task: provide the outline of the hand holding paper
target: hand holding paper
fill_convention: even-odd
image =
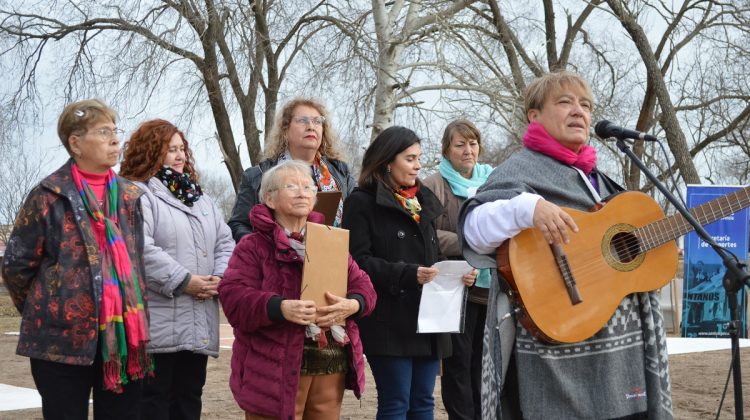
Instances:
[[[417,280],[419,284],[424,284],[428,283],[433,280],[440,270],[436,266],[430,267],[419,266],[417,270]]]
[[[465,274],[462,278],[464,285],[468,287],[471,287],[474,283],[478,274],[478,270],[477,269],[473,269],[472,271],[467,274]]]
[[[433,280],[423,285],[418,318],[418,333],[459,332],[463,329],[463,316],[466,297],[466,289],[465,284],[466,276],[471,274],[474,270],[467,262],[450,260],[439,262],[432,267],[439,271]]]

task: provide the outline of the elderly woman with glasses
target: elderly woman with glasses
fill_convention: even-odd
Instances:
[[[120,175],[136,182],[145,191],[141,201],[144,218],[145,249],[144,254],[145,273],[148,290],[151,340],[149,351],[154,355],[156,375],[145,382],[141,408],[141,417],[151,419],[200,419],[202,404],[201,397],[205,382],[208,356],[219,357],[219,308],[217,287],[234,247],[230,231],[214,201],[201,191],[192,152],[183,132],[170,122],[159,118],[142,123],[126,143]]]
[[[349,256],[347,296],[343,297],[327,293],[328,306],[316,307],[314,301],[300,300],[305,244],[304,235],[307,222],[322,223],[323,215],[312,211],[317,189],[308,163],[290,159],[264,172],[259,193],[263,203],[253,207],[249,215],[255,232],[244,237],[234,250],[223,280],[219,285],[219,297],[228,320],[233,327],[235,336],[231,365],[230,387],[237,402],[246,413],[246,419],[293,418],[338,419],[345,388],[351,389],[359,399],[364,386],[364,361],[358,329],[354,319],[368,315],[375,306],[376,295],[369,278]],[[342,320],[346,320],[343,328],[337,324]]]
[[[267,159],[248,169],[244,172],[231,218],[228,222],[236,242],[254,230],[249,215],[250,209],[261,201],[259,191],[263,173],[281,162],[294,159],[303,161],[311,167],[315,183],[319,191],[340,191],[342,195],[333,225],[340,226],[344,200],[355,187],[355,182],[346,163],[342,161],[341,154],[336,148],[337,136],[330,124],[328,112],[322,103],[314,99],[296,98],[286,103],[277,115],[274,126],[270,133],[270,140],[266,155]]]
[[[88,418],[89,397],[93,388],[94,418],[121,419],[137,419],[143,379],[153,368],[146,350],[149,339],[148,322],[144,298],[143,243],[142,217],[139,202],[141,191],[132,183],[116,175],[111,168],[117,164],[120,150],[115,112],[100,100],[85,100],[67,105],[58,120],[58,135],[71,159],[30,191],[19,213],[5,253],[2,274],[12,300],[22,317],[17,353],[30,358],[32,376],[42,399],[43,416],[47,419]]]

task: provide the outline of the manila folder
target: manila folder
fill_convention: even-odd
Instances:
[[[322,191],[317,193],[315,207],[314,205],[314,210],[323,214],[325,218],[325,224],[331,226],[335,223],[334,222],[342,196],[341,191]]]
[[[303,273],[301,295],[302,300],[314,300],[317,307],[327,306],[331,304],[325,298],[326,291],[341,297],[346,297],[348,280],[349,230],[308,222],[306,226],[305,241],[305,259]]]

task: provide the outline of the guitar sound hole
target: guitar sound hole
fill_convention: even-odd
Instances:
[[[638,240],[633,234],[626,232],[621,232],[614,235],[610,244],[610,247],[613,255],[622,263],[628,263],[634,260],[641,252]]]

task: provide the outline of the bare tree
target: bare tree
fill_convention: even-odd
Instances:
[[[409,75],[424,67],[440,67],[430,63],[423,63],[418,60],[403,62],[403,55],[406,49],[432,38],[434,33],[450,25],[449,19],[475,1],[471,0],[460,0],[448,3],[441,1],[437,7],[430,2],[414,1],[397,1],[387,3],[383,0],[372,0],[372,11],[378,50],[372,131],[372,139],[393,123],[393,115],[397,106],[405,104],[398,102],[408,99],[418,92],[428,90],[441,90],[455,88],[445,83],[432,84],[428,83],[420,86],[412,86]],[[469,86],[455,86],[465,90]]]
[[[204,171],[200,171],[200,183],[202,190],[208,194],[222,213],[224,222],[231,216],[236,196],[235,192],[230,181],[219,174]]]
[[[483,129],[495,164],[520,144],[526,122],[522,110],[522,96],[528,80],[549,70],[574,69],[591,81],[597,103],[594,119],[601,116],[665,136],[676,164],[666,165],[656,149],[638,143],[633,148],[665,176],[668,169],[677,169],[686,182],[700,182],[700,174],[711,180],[735,176],[729,171],[718,173],[706,156],[732,156],[743,147],[750,107],[750,90],[742,63],[748,62],[749,3],[712,0],[686,0],[678,3],[611,0],[543,0],[525,3],[508,0],[369,0],[264,0],[245,2],[234,0],[122,0],[50,2],[43,15],[29,6],[0,0],[0,54],[18,66],[0,65],[3,70],[19,71],[13,109],[38,103],[37,76],[41,63],[57,60],[61,93],[66,99],[95,95],[136,107],[168,99],[190,119],[209,109],[216,137],[235,188],[241,174],[239,145],[244,143],[253,164],[261,158],[261,137],[270,130],[278,101],[297,93],[316,94],[334,107],[351,156],[356,159],[367,141],[394,123],[411,126],[428,139],[435,138],[448,120],[459,116],[471,118]],[[636,169],[609,143],[597,144],[606,170],[619,174],[629,188],[645,188]],[[440,154],[435,140],[422,142],[430,163]],[[231,126],[242,125],[243,143]]]
[[[230,0],[156,0],[127,2],[112,0],[97,2],[73,0],[65,3],[50,2],[40,14],[39,7],[13,2],[0,4],[0,33],[12,42],[0,55],[16,58],[21,65],[16,101],[35,99],[39,64],[48,59],[47,53],[55,55],[65,96],[68,101],[82,96],[105,96],[109,100],[125,102],[136,100],[143,106],[166,96],[189,117],[202,112],[206,102],[216,129],[216,138],[234,186],[238,186],[242,171],[238,145],[231,123],[234,110],[239,112],[250,162],[257,163],[261,156],[260,136],[272,123],[281,86],[291,65],[313,35],[327,24],[316,14],[326,2],[261,0],[246,3]],[[256,113],[263,115],[262,121],[257,120]]]
[[[13,224],[18,213],[28,193],[44,177],[41,164],[45,159],[45,155],[36,151],[32,152],[25,150],[22,145],[8,141],[0,141],[0,190],[0,242],[7,242],[11,230],[4,227]],[[4,138],[7,132],[0,125],[0,138]]]
[[[546,71],[573,69],[591,81],[597,101],[594,118],[602,115],[626,125],[632,120],[638,130],[663,132],[676,163],[669,168],[658,150],[637,143],[634,148],[644,159],[660,168],[662,179],[670,169],[677,169],[686,182],[700,182],[698,164],[705,174],[711,170],[699,153],[714,146],[726,147],[726,137],[747,122],[750,112],[749,89],[739,63],[747,60],[748,3],[694,0],[675,3],[631,1],[558,1],[544,0],[530,4],[485,0],[471,7],[477,18],[455,32],[472,62],[489,70],[508,92],[505,98],[479,97],[459,98],[462,103],[475,103],[477,109],[497,109],[497,114],[506,113],[505,122],[512,145],[525,123],[520,101],[526,81]],[[620,173],[628,187],[649,189],[651,185],[641,185],[639,172],[610,143],[600,143],[601,163]],[[648,37],[642,22],[649,21]],[[614,30],[619,25],[626,33]],[[518,98],[514,103],[507,99],[514,97]]]

